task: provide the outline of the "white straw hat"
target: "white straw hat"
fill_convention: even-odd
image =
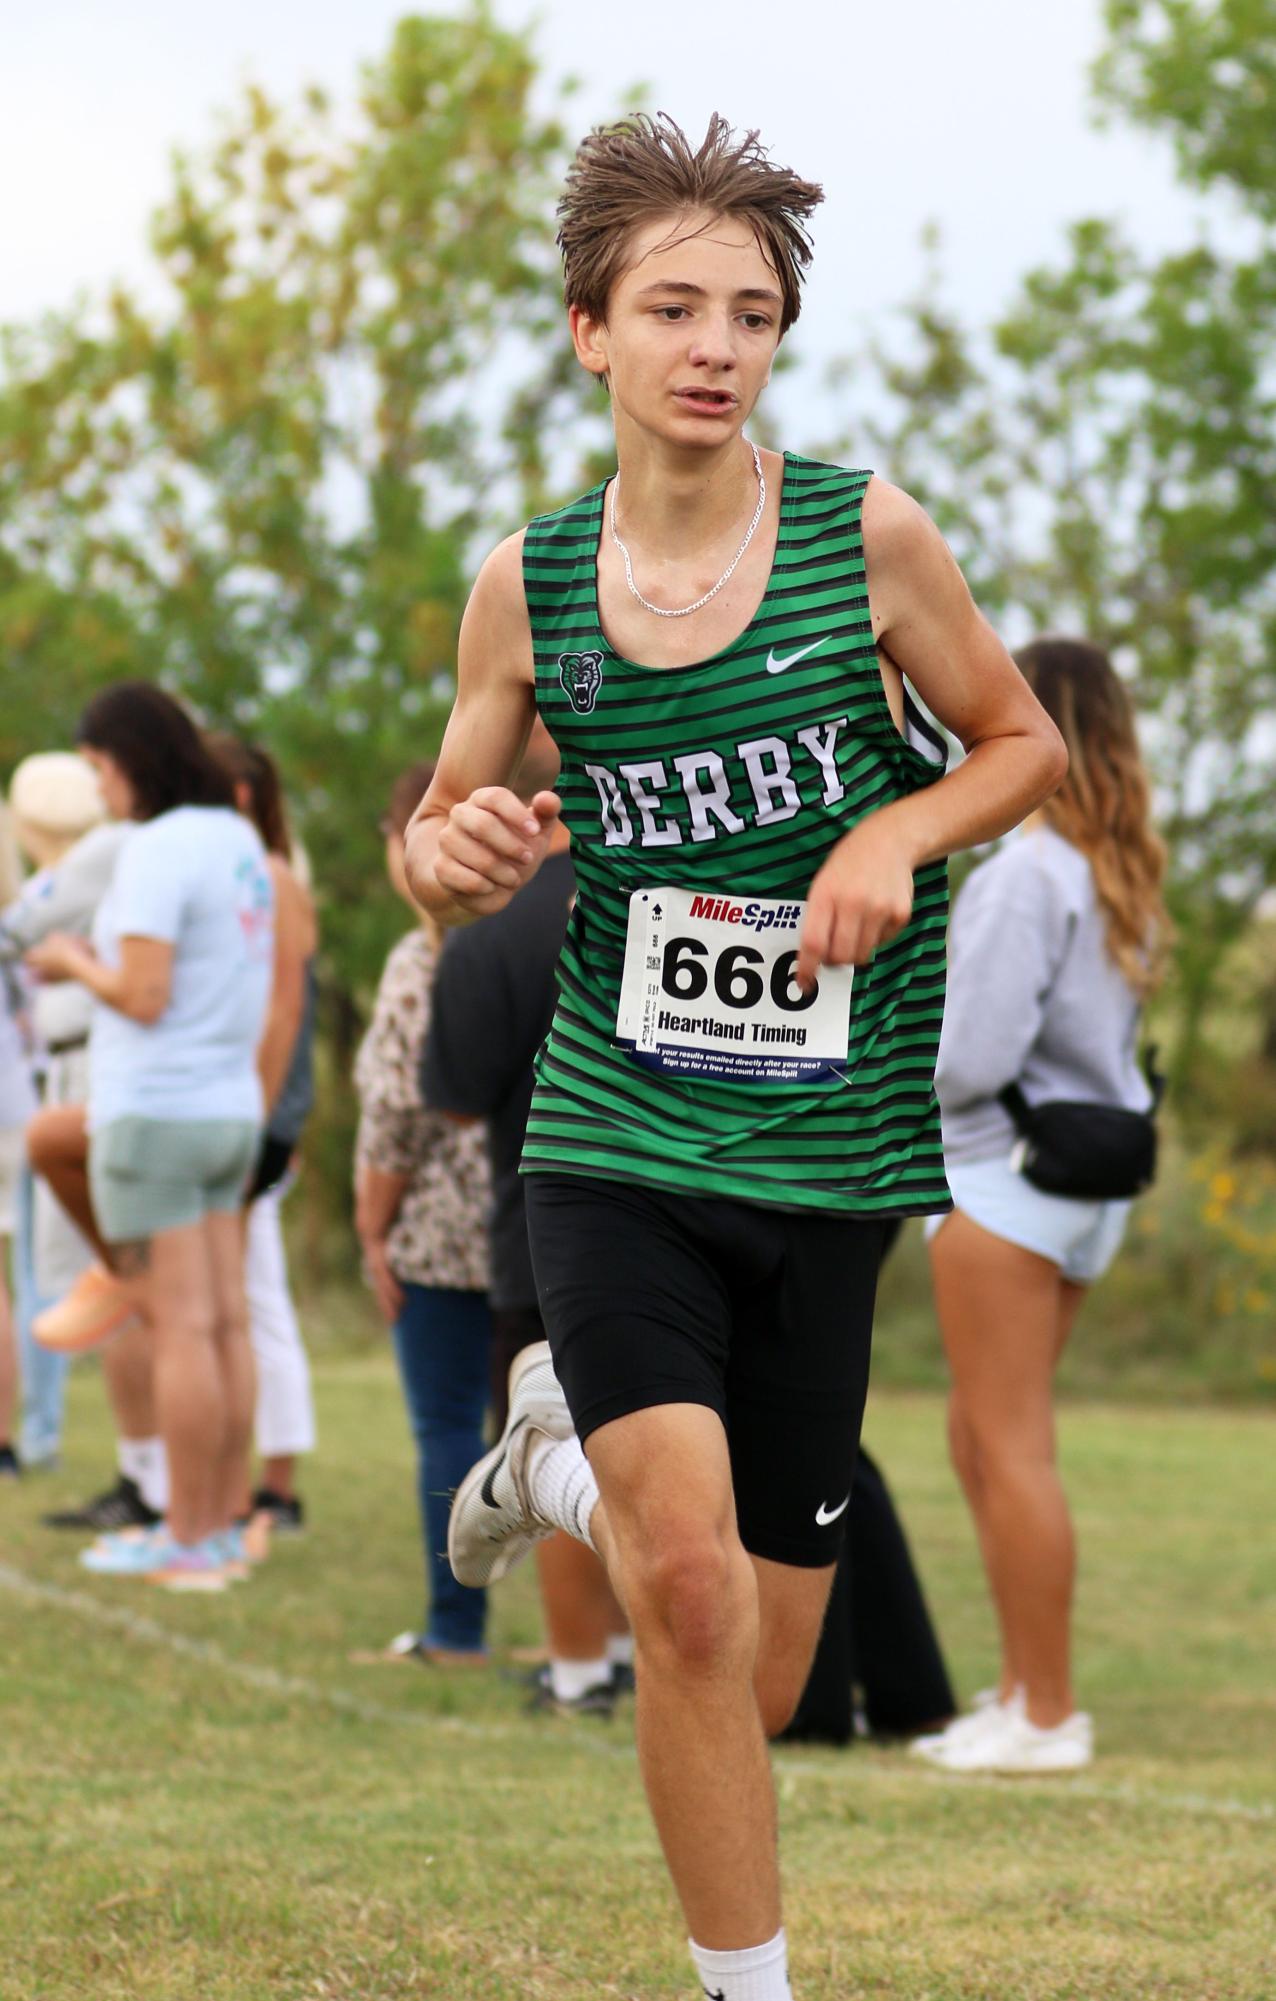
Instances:
[[[107,817],[95,773],[85,759],[68,750],[31,754],[18,765],[10,783],[9,804],[17,820],[49,834],[78,837]]]

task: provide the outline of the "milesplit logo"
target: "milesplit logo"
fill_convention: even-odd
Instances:
[[[803,912],[801,903],[783,904],[771,909],[765,908],[756,902],[740,903],[729,898],[695,895],[691,902],[689,914],[691,918],[699,918],[736,925],[759,932],[770,929],[797,930]]]

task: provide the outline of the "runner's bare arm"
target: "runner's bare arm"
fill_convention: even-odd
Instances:
[[[499,545],[479,573],[462,622],[458,655],[458,689],[433,782],[406,830],[404,867],[415,900],[445,923],[460,923],[501,910],[540,867],[560,805],[553,792],[539,792],[528,806],[509,788],[524,753],[535,715],[532,637],[522,582],[522,533]]]
[[[914,871],[926,862],[994,838],[1017,824],[1056,789],[1066,771],[1066,752],[1059,734],[1034,697],[1003,644],[976,608],[961,572],[933,522],[909,496],[875,477],[866,493],[862,517],[873,625],[884,660],[906,677],[938,720],[960,740],[968,754],[960,766],[940,781],[871,814],[837,844],[812,882],[795,977],[808,991],[820,965],[864,964],[907,923],[912,907]]]

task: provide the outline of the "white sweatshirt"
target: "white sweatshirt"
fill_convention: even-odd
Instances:
[[[1018,1083],[1030,1105],[1063,1098],[1145,1110],[1152,1096],[1138,1059],[1139,1001],[1109,955],[1089,861],[1079,850],[1052,830],[1042,827],[1019,834],[973,871],[956,899],[950,934],[947,998],[936,1073],[946,1160],[950,1166],[1009,1154],[1018,1135],[997,1094],[1009,1083]]]

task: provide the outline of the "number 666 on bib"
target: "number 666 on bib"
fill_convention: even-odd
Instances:
[[[616,1037],[644,1066],[682,1075],[762,1083],[809,1079],[842,1067],[847,1059],[852,968],[824,968],[812,993],[803,994],[793,981],[804,903],[655,887],[632,893]]]

